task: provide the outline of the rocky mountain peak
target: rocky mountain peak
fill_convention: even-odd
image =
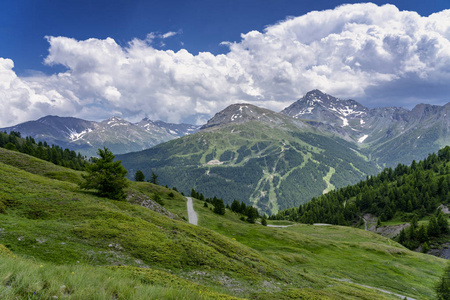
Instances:
[[[324,93],[319,90],[312,90],[303,97],[282,111],[281,113],[285,114],[294,118],[315,120],[334,125],[346,126],[349,125],[349,120],[357,118],[359,119],[368,113],[369,109],[354,100],[342,100]]]
[[[105,126],[109,127],[122,126],[129,126],[133,124],[117,116],[113,116],[108,119],[101,122],[102,125]]]
[[[223,125],[231,123],[241,123],[253,120],[259,120],[263,121],[276,113],[272,111],[249,104],[234,104],[229,106],[223,110],[215,114],[216,115],[212,118],[203,126],[200,129],[210,128],[211,127]]]
[[[159,120],[155,121],[151,120],[148,118],[144,118],[139,122],[134,124],[148,131],[163,131],[175,137],[181,137],[190,134],[194,133],[199,130],[200,126],[182,123],[182,124],[167,123],[163,121]]]

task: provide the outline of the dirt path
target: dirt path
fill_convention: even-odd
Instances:
[[[188,219],[189,223],[194,225],[198,225],[198,218],[196,212],[194,211],[192,198],[190,197],[186,197],[187,201]]]
[[[412,300],[416,300],[415,298],[409,297],[399,294],[393,292],[378,288],[362,284],[355,283],[348,279],[337,279],[336,277],[336,280],[343,282],[345,282],[363,287],[380,291],[380,292],[396,296],[402,299]]]
[[[280,228],[285,228],[293,226],[294,225],[274,225],[268,224],[267,227]]]

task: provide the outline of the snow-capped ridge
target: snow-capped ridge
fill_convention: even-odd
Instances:
[[[80,132],[75,131],[77,130],[67,128],[69,131],[69,137],[72,142],[78,141],[78,140],[82,139],[85,134],[93,131],[93,129],[91,128],[87,128],[87,129]]]

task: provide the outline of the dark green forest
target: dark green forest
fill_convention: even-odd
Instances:
[[[350,225],[360,221],[360,216],[365,213],[370,213],[378,217],[383,221],[391,220],[394,216],[399,215],[407,222],[415,215],[419,218],[435,212],[439,204],[448,204],[450,197],[450,147],[447,146],[436,153],[431,154],[425,159],[419,162],[413,161],[410,166],[400,164],[395,168],[386,168],[379,174],[375,176],[369,176],[364,180],[354,185],[338,189],[316,198],[296,208],[285,209],[270,218],[275,219],[287,219],[304,223],[325,223],[343,225]]]
[[[31,137],[22,138],[20,132],[11,131],[9,134],[5,132],[0,132],[0,147],[10,150],[21,152],[53,163],[57,165],[77,170],[84,170],[87,163],[88,163],[85,157],[80,154],[72,150],[62,148],[56,145],[49,145],[45,142],[39,141],[38,143]]]
[[[402,230],[397,238],[398,242],[411,249],[416,249],[420,246],[423,252],[428,251],[430,239],[445,236],[449,233],[448,217],[437,207],[441,204],[450,204],[450,147],[448,146],[435,153],[431,154],[425,159],[419,162],[413,161],[410,166],[400,164],[395,168],[386,168],[379,175],[369,176],[358,184],[332,191],[298,207],[282,210],[269,218],[274,219],[285,219],[308,224],[319,223],[324,223],[340,225],[356,225],[361,224],[363,215],[369,213],[377,216],[380,222],[389,221],[395,217],[404,222],[409,222],[410,226]],[[419,225],[418,220],[428,217],[428,223]]]

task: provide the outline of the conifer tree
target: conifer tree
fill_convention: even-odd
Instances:
[[[139,171],[136,171],[135,175],[134,179],[135,177],[135,181],[141,182],[145,180],[145,176],[143,172],[141,170],[137,170]]]
[[[158,175],[156,175],[153,171],[151,177],[150,181],[151,183],[157,185],[158,183],[158,179],[157,181]]]
[[[218,199],[216,197],[213,202],[214,208],[213,212],[220,215],[224,215],[225,213],[225,207],[224,203],[222,199]]]
[[[259,217],[259,213],[258,213],[257,209],[252,206],[247,206],[246,212],[247,220],[250,223],[255,223],[256,219]]]
[[[429,236],[434,237],[438,237],[440,234],[440,228],[437,222],[437,220],[435,216],[432,216],[429,221],[428,227],[427,230]]]
[[[231,205],[231,210],[234,212],[240,213],[241,212],[240,207],[241,209],[240,203],[235,199],[234,199]]]
[[[428,241],[429,239],[426,227],[422,224],[419,228],[417,235],[417,238],[420,243],[423,243]]]
[[[449,232],[449,228],[448,219],[446,215],[441,211],[443,210],[439,210],[437,217],[437,223],[440,230],[440,233],[444,234]]]
[[[87,174],[82,175],[85,181],[79,184],[82,189],[93,189],[97,190],[99,195],[105,197],[118,200],[124,200],[126,196],[124,190],[128,185],[128,182],[126,178],[127,170],[122,166],[121,161],[114,161],[115,156],[106,147],[103,149],[99,149],[97,153],[100,158],[96,158],[92,164],[86,166],[86,170]]]
[[[265,214],[262,218],[261,223],[263,226],[267,226],[267,220]]]

